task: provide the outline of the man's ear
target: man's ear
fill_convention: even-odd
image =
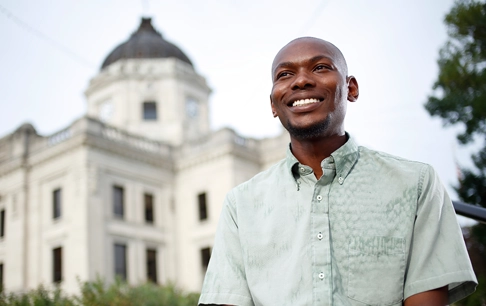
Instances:
[[[270,95],[270,101],[272,112],[272,114],[274,118],[278,117],[277,113],[275,109],[274,104]]]
[[[348,95],[347,97],[348,101],[352,102],[356,102],[358,98],[359,94],[359,88],[358,83],[355,77],[353,76],[349,76],[348,78],[347,76]]]

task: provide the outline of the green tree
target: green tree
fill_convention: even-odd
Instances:
[[[445,23],[448,29],[449,39],[440,51],[438,63],[439,67],[439,75],[433,87],[434,91],[433,95],[429,96],[425,106],[430,115],[441,117],[445,125],[461,124],[465,129],[457,137],[460,143],[465,145],[478,140],[482,147],[478,152],[472,155],[474,169],[461,169],[463,175],[455,189],[460,199],[466,203],[486,207],[486,3],[478,0],[457,0],[445,18]],[[486,225],[479,224],[468,229],[465,236],[468,249],[477,277],[484,282],[479,285],[475,294],[456,305],[486,305],[486,271],[484,261],[486,257]]]

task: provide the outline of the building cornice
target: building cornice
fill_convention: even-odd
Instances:
[[[170,145],[131,134],[116,128],[107,125],[95,119],[87,117],[82,117],[66,128],[52,135],[45,137],[36,138],[34,142],[30,144],[25,156],[21,155],[15,155],[0,163],[0,176],[5,175],[24,166],[34,167],[58,157],[71,151],[84,147],[96,148],[110,153],[116,155],[126,157],[133,160],[136,160],[173,171],[173,149]],[[19,144],[12,143],[8,145],[14,146]]]

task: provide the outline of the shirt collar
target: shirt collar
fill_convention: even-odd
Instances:
[[[336,176],[338,179],[339,184],[343,184],[346,178],[349,174],[352,168],[359,158],[359,148],[358,146],[348,133],[345,133],[348,139],[345,144],[332,153],[331,155],[334,160],[336,168]],[[289,143],[286,155],[286,164],[289,171],[292,176],[296,182],[300,175],[298,170],[300,163],[296,158],[291,151]]]

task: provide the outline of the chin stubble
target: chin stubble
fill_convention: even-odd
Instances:
[[[312,139],[322,137],[323,134],[327,129],[329,125],[330,121],[329,115],[323,120],[318,122],[308,127],[301,128],[292,125],[288,119],[285,127],[288,131],[291,136],[298,139]]]

